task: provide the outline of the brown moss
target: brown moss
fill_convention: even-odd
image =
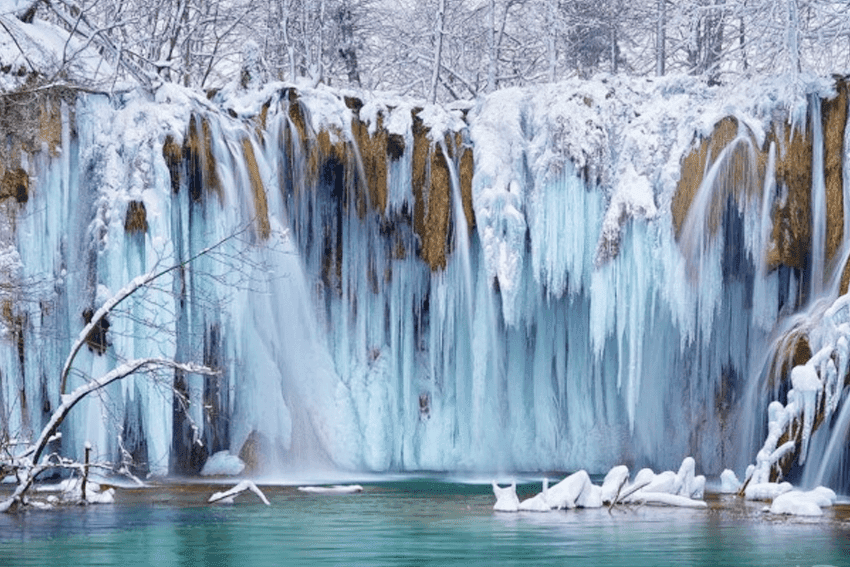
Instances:
[[[297,93],[294,89],[289,89],[287,95],[288,103],[288,110],[290,121],[297,131],[300,139],[302,143],[305,143],[307,139],[307,127],[306,122]]]
[[[261,137],[267,126],[268,113],[270,106],[270,101],[266,101],[263,105],[259,114],[255,118],[257,126],[257,133],[258,137]]]
[[[323,173],[326,164],[331,158],[344,166],[348,162],[347,149],[341,132],[335,130],[331,132],[323,130],[316,135],[315,139],[309,142],[309,150],[307,164],[307,174],[311,183],[314,184],[318,181],[319,175]]]
[[[836,84],[838,95],[833,99],[824,101],[822,115],[824,146],[824,177],[826,193],[826,207],[827,211],[826,226],[826,259],[828,263],[839,248],[844,237],[843,230],[844,217],[843,204],[843,180],[842,161],[844,153],[844,134],[847,121],[848,85],[845,81],[840,81]]]
[[[269,443],[267,439],[260,433],[253,429],[247,438],[240,449],[238,456],[245,464],[244,474],[250,475],[259,472],[263,453],[267,452]]]
[[[187,162],[189,174],[189,188],[192,199],[200,202],[206,192],[214,192],[221,202],[223,195],[217,173],[215,157],[212,152],[212,138],[209,123],[205,118],[193,114],[189,122],[188,132],[184,142],[183,154]]]
[[[254,204],[254,211],[256,219],[258,233],[261,239],[268,239],[270,232],[270,224],[268,214],[268,208],[265,190],[262,181],[258,166],[250,139],[246,137],[242,141],[242,145],[246,163],[248,169]]]
[[[468,226],[471,231],[475,228],[475,221],[472,192],[472,184],[474,172],[474,155],[472,149],[467,147],[462,147],[459,165],[459,178],[463,207]]]
[[[778,386],[777,382],[781,383],[789,378],[793,367],[805,364],[811,358],[812,353],[807,334],[803,328],[795,327],[785,334],[774,354],[768,379],[768,386],[773,389]]]
[[[19,167],[12,169],[7,169],[0,180],[0,201],[7,199],[15,199],[17,203],[24,204],[28,201],[29,195],[29,176],[26,171]]]
[[[108,317],[104,316],[98,322],[91,330],[86,337],[86,343],[91,351],[99,355],[103,355],[106,351],[109,345],[107,337],[107,333],[110,326]],[[88,308],[83,311],[82,316],[85,324],[88,325],[92,320],[94,313],[94,309]]]
[[[414,230],[420,237],[424,234],[426,205],[425,185],[427,178],[427,170],[431,145],[428,135],[428,131],[414,109],[412,125],[413,143],[411,180],[414,200],[413,223]]]
[[[11,330],[14,341],[16,345],[20,364],[22,369],[24,368],[25,358],[25,339],[24,330],[26,326],[26,314],[22,315],[16,314],[12,300],[8,299],[4,299],[0,305],[0,316],[7,327]]]
[[[4,299],[0,304],[0,316],[7,324],[11,324],[14,315],[13,308],[13,302],[9,299]]]
[[[433,149],[430,155],[429,190],[427,202],[427,211],[424,221],[424,229],[422,235],[422,258],[428,263],[432,270],[441,270],[445,268],[447,261],[448,244],[447,239],[451,213],[450,175],[447,163],[447,157],[443,153],[442,148],[438,146]]]
[[[38,136],[40,141],[47,146],[49,153],[53,156],[57,156],[62,145],[62,133],[61,102],[50,98],[43,98],[40,103],[38,116],[39,130]]]
[[[840,294],[843,295],[850,291],[850,260],[845,264],[843,268],[840,283]]]
[[[401,260],[407,257],[407,251],[403,240],[400,236],[396,236],[395,242],[392,251],[392,258]]]
[[[306,123],[297,93],[294,89],[288,89],[286,93],[286,101],[284,111],[286,111],[289,117],[290,126],[286,128],[282,137],[284,155],[288,156],[290,171],[300,171],[301,166],[300,161],[300,156],[306,154],[307,150],[307,130]],[[303,184],[300,181],[293,184],[297,195]],[[299,146],[296,151],[295,144],[297,140]]]
[[[775,210],[772,235],[772,239],[775,245],[768,259],[768,267],[773,268],[781,264],[801,270],[805,268],[808,253],[811,248],[811,220],[812,144],[806,132],[797,131],[792,135],[789,128],[785,128],[781,135],[784,143],[777,144],[781,150],[784,146],[784,152],[780,151],[776,161],[776,183],[787,192],[787,197],[779,203]],[[775,130],[770,134],[773,138],[777,137]]]
[[[148,224],[146,218],[146,209],[143,202],[134,200],[129,202],[125,217],[124,229],[128,233],[145,233],[148,229]]]
[[[406,146],[404,136],[397,134],[388,134],[387,141],[387,154],[391,161],[398,161],[403,157]]]
[[[808,338],[806,335],[800,335],[795,342],[790,362],[791,362],[791,368],[805,364],[812,358],[812,352]],[[790,368],[788,373],[790,375]]]
[[[716,124],[710,137],[701,139],[696,147],[682,160],[680,178],[677,188],[672,200],[672,211],[675,233],[678,238],[693,201],[702,182],[710,158],[715,158],[737,135],[739,129],[737,120],[732,117],[726,117]]]
[[[354,97],[349,96],[345,96],[343,100],[347,108],[348,108],[358,114],[360,110],[364,105],[361,99]]]
[[[163,146],[162,153],[169,171],[172,190],[175,194],[179,192],[180,184],[180,175],[183,157],[183,151],[172,136],[168,135],[165,139]]]
[[[76,91],[62,87],[5,93],[0,99],[0,134],[4,140],[14,136],[15,142],[12,147],[5,145],[0,151],[0,157],[5,164],[19,152],[36,153],[46,148],[52,156],[57,156],[62,143],[62,115],[61,110],[63,101],[67,103],[70,115],[73,108],[72,104],[76,97]]]
[[[386,207],[387,199],[387,134],[383,126],[383,116],[379,114],[377,120],[377,125],[374,136],[369,134],[368,126],[355,116],[352,121],[352,131],[360,153],[365,179],[365,183],[368,188],[369,203],[374,210],[383,213]]]

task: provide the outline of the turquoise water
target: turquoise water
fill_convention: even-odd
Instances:
[[[291,488],[264,488],[272,507],[263,506],[252,494],[242,494],[233,505],[208,506],[205,501],[215,487],[165,488],[119,493],[114,504],[0,516],[0,565],[40,565],[152,565],[260,567],[266,565],[626,565],[790,565],[850,565],[850,525],[832,516],[814,521],[769,519],[758,507],[733,501],[713,503],[707,511],[642,507],[638,508],[567,511],[542,514],[497,514],[492,511],[493,498],[488,486],[429,481],[410,481],[367,484],[363,493],[350,495],[308,495]]]

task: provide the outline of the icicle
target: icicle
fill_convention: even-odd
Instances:
[[[824,178],[824,146],[821,117],[821,101],[818,95],[813,95],[811,101],[812,141],[813,154],[812,161],[812,185],[811,189],[812,201],[812,249],[810,301],[813,301],[820,296],[823,291],[825,268],[826,226],[826,192]]]

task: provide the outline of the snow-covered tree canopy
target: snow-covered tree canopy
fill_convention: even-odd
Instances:
[[[447,100],[470,98],[497,87],[526,85],[606,72],[650,75],[679,72],[702,75],[713,82],[729,82],[754,73],[809,71],[819,74],[846,71],[850,55],[850,25],[846,3],[827,0],[689,0],[673,3],[662,0],[437,0],[385,2],[373,0],[1,0],[0,5],[0,69],[3,75],[26,75],[37,71],[48,79],[62,78],[111,88],[125,80],[147,84],[168,81],[201,88],[221,88],[237,74],[246,41],[256,41],[271,78],[396,91],[403,94]]]

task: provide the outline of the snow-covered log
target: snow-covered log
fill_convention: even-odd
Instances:
[[[264,494],[254,482],[250,480],[243,480],[229,490],[221,492],[217,492],[210,496],[208,502],[213,503],[233,503],[235,497],[245,491],[250,491],[257,495],[257,496],[265,505],[270,506],[270,503]]]

